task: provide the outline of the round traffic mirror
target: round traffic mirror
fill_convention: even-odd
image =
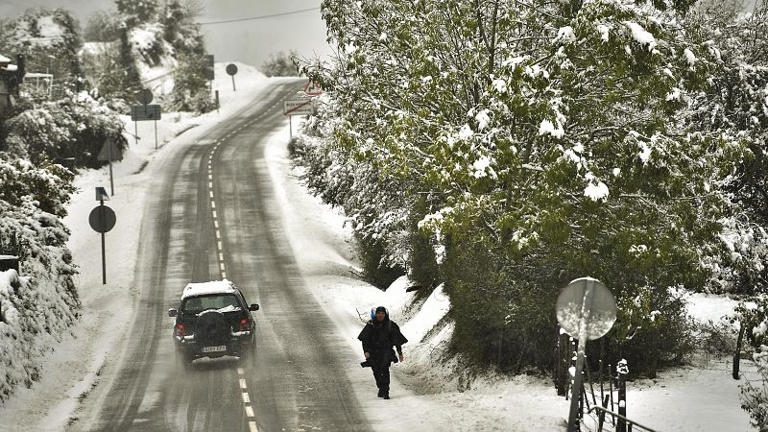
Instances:
[[[558,322],[564,331],[572,337],[578,339],[583,336],[588,340],[595,340],[609,332],[616,320],[617,308],[615,298],[608,288],[597,279],[585,277],[574,280],[560,292],[556,305],[556,313]]]

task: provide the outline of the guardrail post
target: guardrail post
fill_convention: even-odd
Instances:
[[[618,408],[619,418],[618,416],[616,431],[619,432],[631,432],[631,425],[629,426],[629,430],[627,430],[627,424],[625,420],[627,412],[626,405],[626,376],[628,373],[628,367],[625,360],[621,360],[617,366],[617,376]]]

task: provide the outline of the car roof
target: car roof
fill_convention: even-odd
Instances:
[[[195,283],[190,283],[186,285],[182,293],[181,300],[191,297],[216,294],[233,294],[237,292],[237,289],[233,282],[226,280]]]

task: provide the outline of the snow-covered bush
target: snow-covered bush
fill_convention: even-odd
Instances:
[[[0,137],[0,152],[6,152],[12,157],[28,158],[34,163],[39,165],[64,158],[74,157],[76,166],[97,167],[103,165],[104,161],[97,161],[97,155],[108,138],[123,147],[128,144],[122,134],[124,126],[117,114],[105,105],[104,101],[95,100],[83,92],[65,99],[40,104],[35,108],[27,110],[6,121],[3,128],[7,134]],[[12,145],[14,152],[9,151]]]
[[[82,83],[82,71],[78,55],[82,42],[79,31],[78,23],[71,13],[63,9],[55,9],[51,10],[39,8],[27,10],[22,16],[7,21],[0,30],[0,52],[7,54],[25,54],[27,72],[52,73],[56,79],[55,97],[64,96],[64,90],[79,90]]]
[[[738,319],[745,330],[745,338],[753,352],[752,357],[761,378],[756,380],[747,380],[741,387],[741,396],[742,408],[749,412],[753,425],[761,431],[768,431],[768,296],[763,295],[750,302],[742,302],[736,310]]]
[[[122,15],[125,25],[130,28],[149,21],[156,16],[158,9],[158,2],[155,0],[114,0],[118,11]]]
[[[34,190],[24,197],[16,196],[17,204],[10,204],[0,197],[0,253],[11,244],[23,245],[21,269],[25,277],[19,278],[15,271],[0,272],[0,401],[4,401],[18,384],[29,385],[39,377],[41,356],[49,350],[53,341],[60,340],[66,330],[78,318],[80,305],[73,277],[77,273],[69,251],[65,245],[70,233],[57,216],[42,210],[33,199],[40,191]],[[65,188],[71,188],[67,181],[57,180],[55,174],[31,173],[27,177],[48,177],[46,181],[59,183]]]
[[[723,228],[718,244],[712,246],[718,250],[704,264],[711,269],[713,276],[707,288],[713,291],[746,294],[763,292],[768,286],[768,274],[764,265],[768,256],[768,244],[765,229],[768,225],[768,182],[765,144],[768,139],[768,60],[764,54],[768,48],[768,8],[766,2],[759,0],[750,14],[743,14],[742,2],[705,0],[689,15],[684,24],[696,42],[708,52],[712,60],[707,67],[711,69],[709,85],[691,94],[688,100],[689,107],[680,118],[690,129],[718,134],[724,142],[737,142],[744,152],[732,164],[719,167],[719,172],[714,173],[710,188],[724,190],[729,203],[727,213],[721,221]]]
[[[298,53],[294,51],[273,53],[262,64],[261,70],[267,77],[280,76],[297,76],[298,72],[297,65]]]
[[[761,432],[768,431],[768,346],[762,344],[753,356],[753,359],[758,369],[761,379],[753,382],[748,381],[741,386],[742,404],[742,408],[749,412],[752,424]]]
[[[411,230],[417,229],[431,237],[431,245],[453,307],[451,315],[455,320],[454,346],[483,364],[496,363],[506,370],[549,365],[555,336],[554,301],[558,292],[571,279],[587,275],[599,278],[615,292],[622,307],[616,329],[608,336],[607,351],[635,353],[633,373],[653,370],[666,360],[678,362],[689,346],[688,321],[674,288],[702,288],[712,270],[705,264],[716,251],[729,198],[719,186],[725,183],[729,167],[744,154],[743,142],[693,128],[684,118],[694,96],[708,88],[717,53],[694,40],[679,23],[691,1],[636,3],[607,0],[584,2],[413,2],[401,0],[348,2],[324,0],[322,13],[339,56],[330,63],[306,65],[305,72],[327,90],[331,101],[319,115],[321,137],[310,139],[302,155],[309,183],[325,200],[344,208],[360,236],[375,238],[393,260],[412,264]]]

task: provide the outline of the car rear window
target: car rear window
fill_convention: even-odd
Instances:
[[[238,310],[240,309],[240,305],[235,295],[231,294],[215,294],[209,295],[186,298],[182,307],[183,312],[188,313],[193,313],[197,314],[206,310],[214,309],[218,310],[221,309]]]

